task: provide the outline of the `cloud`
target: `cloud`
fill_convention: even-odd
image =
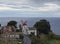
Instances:
[[[55,4],[51,3],[45,3],[44,6],[40,7],[39,8],[40,11],[56,11],[56,10],[60,9],[60,5]]]
[[[42,6],[36,7],[28,5],[19,5],[21,6],[17,5],[12,5],[0,4],[0,11],[11,10],[24,11],[34,11],[32,12],[37,11],[43,12],[52,11],[56,11],[60,9],[60,5],[55,4],[51,3],[44,3]]]
[[[59,0],[1,0],[0,3],[0,8],[4,8],[2,9],[0,9],[1,10],[15,10],[28,11],[40,11],[44,12],[49,11],[54,11],[59,9],[60,7],[59,1],[60,2]]]
[[[19,9],[15,9],[10,7],[6,7],[0,6],[0,11],[6,11],[13,10],[17,10]]]
[[[43,5],[45,3],[52,3],[59,4],[60,6],[60,0],[29,0],[30,5],[35,6],[37,7],[38,5],[38,7]]]
[[[20,8],[21,10],[30,11],[36,11],[45,12],[50,11],[48,12],[52,11],[56,11],[60,9],[60,5],[55,4],[51,3],[44,3],[43,6],[37,7],[26,5],[21,6]]]
[[[41,6],[37,7],[25,5],[24,7],[24,5],[20,7],[22,8],[20,9],[26,9],[27,12],[27,10],[36,11],[40,11],[44,12],[51,11],[56,11],[60,9],[60,5],[55,4],[51,3],[45,3]]]
[[[0,1],[0,14],[3,14],[5,16],[4,13],[7,14],[7,16],[11,16],[11,15],[8,15],[9,13],[13,14],[13,18],[14,16],[19,16],[21,12],[23,15],[22,16],[25,16],[27,17],[31,15],[31,17],[33,16],[34,17],[36,16],[36,17],[39,17],[39,16],[45,16],[46,17],[46,16],[48,17],[48,16],[57,16],[57,17],[60,16],[60,13],[57,13],[60,12],[60,0],[2,0]],[[7,11],[6,13],[4,12]],[[2,13],[1,12],[2,11]],[[57,11],[59,11],[57,12]],[[56,13],[54,14],[54,13]],[[48,14],[46,15],[46,14]],[[9,11],[9,12],[8,11]],[[1,15],[0,15],[1,16]],[[27,16],[26,16],[27,15]]]

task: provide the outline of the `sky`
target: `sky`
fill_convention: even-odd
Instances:
[[[60,17],[60,0],[0,0],[0,17]]]

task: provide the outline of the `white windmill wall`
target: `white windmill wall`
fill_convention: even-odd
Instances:
[[[28,33],[29,28],[25,25],[25,26],[22,27],[22,30],[23,34],[27,35]]]

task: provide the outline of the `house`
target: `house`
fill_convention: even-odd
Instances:
[[[35,34],[33,35],[37,36],[37,32],[36,28],[32,27],[27,27],[29,28],[28,32],[29,36],[31,34]]]

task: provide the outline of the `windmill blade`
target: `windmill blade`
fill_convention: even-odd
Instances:
[[[23,25],[27,25],[27,21],[25,21],[21,20],[22,24]]]

